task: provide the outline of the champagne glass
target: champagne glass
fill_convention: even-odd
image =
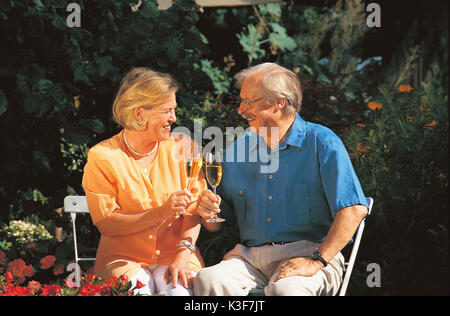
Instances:
[[[209,153],[206,156],[206,175],[208,183],[213,187],[214,194],[216,194],[216,187],[219,185],[222,178],[222,171],[221,156],[220,152],[216,152],[215,154]],[[221,222],[225,221],[225,219],[217,217],[216,212],[211,219],[206,220],[206,222],[214,223]]]
[[[203,162],[202,153],[202,149],[200,148],[195,147],[191,149],[191,155],[186,160],[186,169],[188,181],[186,188],[187,189],[189,190],[189,187],[192,180],[196,180],[197,179],[202,168]],[[185,210],[182,215],[193,215],[191,214]]]
[[[186,168],[188,180],[187,189],[189,189],[189,186],[192,180],[196,180],[197,179],[202,168],[203,163],[202,152],[202,148],[198,147],[200,148],[193,148],[192,153],[186,162]]]

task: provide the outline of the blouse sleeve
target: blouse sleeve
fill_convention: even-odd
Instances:
[[[107,160],[103,158],[101,154],[92,149],[88,153],[87,165],[85,165],[82,183],[83,188],[84,188],[91,217],[94,225],[95,225],[102,219],[110,215],[114,211],[120,208],[116,201],[117,193],[117,188],[115,178],[108,170],[108,166],[109,164]]]

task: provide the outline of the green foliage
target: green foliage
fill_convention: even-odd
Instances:
[[[254,64],[256,60],[260,62],[271,55],[277,55],[278,51],[285,52],[293,51],[297,46],[293,38],[288,35],[286,29],[281,23],[282,10],[280,4],[269,4],[263,5],[253,6],[257,19],[254,23],[247,25],[247,29],[236,35],[238,38],[244,52],[246,52],[248,56],[248,64]],[[271,45],[267,47],[266,43]]]
[[[227,92],[229,78],[212,62],[202,57],[208,53],[207,39],[197,30],[198,12],[193,1],[178,0],[169,11],[159,11],[155,1],[145,1],[135,13],[127,1],[102,2],[98,1],[81,2],[81,28],[69,28],[65,21],[68,14],[65,9],[66,4],[56,0],[44,2],[35,1],[30,4],[24,2],[6,1],[2,4],[0,23],[4,49],[0,53],[3,60],[0,75],[2,86],[0,93],[0,108],[1,136],[5,161],[1,168],[4,175],[0,181],[1,221],[25,216],[40,210],[42,219],[52,219],[54,209],[58,208],[69,189],[81,195],[81,175],[88,147],[118,132],[118,126],[111,121],[111,105],[120,81],[124,74],[134,66],[145,66],[173,74],[180,83],[182,89],[178,95],[180,103],[186,112],[179,116],[179,124],[184,125],[190,110],[195,107],[201,117],[204,109],[195,106],[211,88],[218,94]],[[30,199],[28,192],[38,192],[43,197]],[[28,201],[42,201],[41,207],[31,206]]]
[[[293,70],[301,77],[304,93],[301,115],[307,120],[324,124],[342,136],[354,158],[354,163],[366,194],[375,197],[374,214],[369,220],[349,292],[356,294],[377,294],[436,293],[448,276],[445,260],[448,256],[448,230],[446,194],[448,173],[447,130],[447,96],[439,87],[448,85],[448,14],[444,12],[440,20],[426,14],[427,36],[420,36],[420,24],[413,24],[389,62],[362,50],[362,40],[375,31],[365,26],[365,9],[361,1],[338,1],[332,5],[304,5],[292,2],[245,7],[208,9],[202,15],[193,0],[177,0],[168,11],[158,11],[156,1],[143,1],[139,7],[129,1],[78,1],[81,7],[81,28],[68,28],[66,3],[57,0],[5,1],[0,2],[0,32],[2,39],[0,74],[0,134],[3,162],[0,167],[0,224],[19,219],[31,219],[33,214],[40,219],[33,224],[44,223],[48,231],[52,231],[55,212],[67,194],[83,194],[81,179],[88,148],[118,132],[120,128],[111,120],[111,106],[120,81],[132,67],[143,66],[172,74],[181,86],[178,94],[177,125],[192,128],[194,118],[201,118],[205,127],[247,126],[236,112],[237,105],[232,96],[238,94],[231,78],[239,69],[262,62],[273,61]],[[215,263],[238,241],[234,223],[217,234],[202,233],[198,243],[207,265]],[[70,218],[66,215],[60,220],[67,238],[56,246],[53,240],[42,241],[38,249],[25,248],[23,257],[34,264],[44,255],[54,253],[58,263],[66,263],[73,255]],[[87,215],[77,218],[79,235],[86,237],[79,243],[80,254],[94,256],[99,235]],[[408,82],[420,63],[423,67],[424,88],[412,93],[400,93],[393,88]],[[377,261],[382,267],[382,289],[366,288],[366,265]],[[384,107],[364,116],[369,101],[380,102]],[[3,234],[0,239],[0,248],[15,252]],[[222,43],[226,32],[231,33],[230,42]],[[388,85],[376,92],[381,82]],[[219,31],[206,34],[209,28]]]
[[[345,141],[366,195],[374,197],[375,203],[373,214],[367,221],[366,235],[359,257],[364,263],[375,262],[381,265],[382,277],[382,287],[378,289],[370,289],[362,287],[354,287],[357,294],[382,294],[387,295],[412,294],[439,295],[447,291],[448,269],[445,267],[449,252],[444,248],[448,242],[444,236],[448,223],[448,94],[442,87],[426,83],[422,89],[414,92],[401,92],[385,87],[380,87],[380,94],[373,99],[383,107],[370,112],[365,126],[354,127]],[[364,284],[364,279],[354,279],[357,284]],[[366,269],[363,263],[359,268]]]

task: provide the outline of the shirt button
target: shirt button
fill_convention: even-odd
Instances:
[[[147,168],[144,168],[143,171],[146,172],[147,172]]]
[[[270,194],[268,197],[269,200],[272,200],[272,196]]]
[[[273,174],[269,175],[269,179],[273,179],[273,175],[271,175]]]
[[[271,222],[271,218],[269,217],[265,220],[270,223]]]

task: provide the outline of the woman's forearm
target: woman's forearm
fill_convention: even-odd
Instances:
[[[148,228],[159,225],[164,219],[163,214],[160,210],[160,208],[154,208],[138,213],[131,213],[120,210],[115,211],[109,216],[99,221],[96,225],[102,235],[109,236],[117,236],[133,234]]]
[[[194,245],[195,245],[199,235],[201,227],[201,217],[197,215],[186,215],[183,219],[182,229],[181,231],[180,240],[186,240],[190,242]]]

